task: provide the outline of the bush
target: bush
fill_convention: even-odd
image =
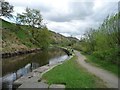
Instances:
[[[116,64],[120,63],[120,59],[119,61],[118,57],[119,59],[118,50],[117,48],[110,48],[109,50],[101,51],[94,51],[93,54],[95,57],[100,59],[103,60]]]

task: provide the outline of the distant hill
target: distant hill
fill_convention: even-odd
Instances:
[[[1,31],[2,29],[2,52],[10,52],[22,50],[26,50],[34,48],[38,48],[39,47],[32,42],[31,43],[31,39],[33,39],[33,37],[31,37],[30,32],[30,30],[31,28],[25,25],[17,25],[13,23],[8,22],[4,20],[0,19],[2,23],[2,28],[0,28]],[[71,37],[66,37],[58,33],[56,33],[52,31],[49,30],[50,35],[51,45],[68,46],[73,42],[75,42],[79,41],[78,39]]]

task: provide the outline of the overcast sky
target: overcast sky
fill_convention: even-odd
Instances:
[[[27,7],[31,8],[38,9],[40,10],[43,18],[48,28],[49,29],[56,32],[66,36],[71,36],[71,35],[76,37],[79,38],[85,33],[85,31],[92,27],[95,28],[97,28],[103,21],[107,16],[108,14],[111,15],[118,12],[118,1],[120,0],[5,0],[7,1],[14,6],[14,9],[15,13],[22,13],[25,9]]]

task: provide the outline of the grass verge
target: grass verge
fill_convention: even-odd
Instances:
[[[44,74],[42,78],[47,81],[48,84],[65,84],[66,86],[66,88],[93,88],[102,87],[106,87],[102,84],[104,83],[99,79],[86,71],[86,70],[79,66],[76,60],[77,58],[75,55],[74,57],[67,61],[66,61],[62,64],[57,66],[51,70]]]
[[[111,72],[117,76],[119,76],[120,78],[120,75],[118,73],[118,65],[110,63],[110,62],[103,60],[99,60],[101,59],[94,57],[96,56],[90,55],[84,55],[87,57],[86,62],[92,63],[91,64],[96,66],[107,70]]]

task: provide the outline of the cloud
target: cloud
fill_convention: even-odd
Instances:
[[[102,22],[108,15],[110,15],[114,14],[118,12],[118,2],[100,2],[100,0],[96,0],[96,2],[94,2],[94,9],[93,7],[94,13],[88,18],[94,18],[94,20],[98,22]]]
[[[67,37],[69,33],[69,36],[73,35],[71,36],[79,35],[83,35],[85,31],[89,29],[92,25],[94,22],[92,21],[88,21],[87,19],[85,20],[73,20],[70,22],[58,22],[60,23],[56,22],[49,22],[49,24],[47,26],[50,30],[55,31],[59,33],[63,33],[67,35]]]
[[[60,8],[56,8],[50,12],[49,12],[45,15],[47,19],[52,21],[59,22],[67,22],[72,20],[76,20],[83,19],[87,16],[91,14],[92,14],[93,10],[92,12],[93,4],[93,2],[70,2],[65,4],[67,5],[65,7],[63,6]]]
[[[78,38],[82,37],[86,30],[87,30],[92,27],[95,28],[97,28],[109,14],[110,15],[117,13],[118,9],[118,0],[88,0],[90,1],[86,0],[51,0],[53,1],[49,0],[24,0],[24,2],[20,0],[8,0],[14,7],[15,12],[20,13],[24,11],[26,7],[28,7],[38,9],[40,10],[43,17],[45,23],[47,23],[47,26],[49,29],[58,33],[60,33],[66,36],[74,36]]]

